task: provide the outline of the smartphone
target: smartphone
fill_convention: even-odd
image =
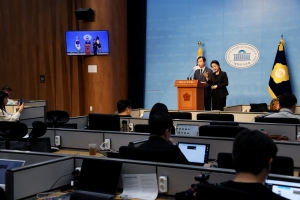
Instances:
[[[23,103],[23,99],[21,99],[23,98],[19,99],[17,104],[20,105],[24,104]]]

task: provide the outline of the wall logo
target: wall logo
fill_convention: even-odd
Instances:
[[[254,46],[250,44],[244,43],[240,43],[230,47],[227,51],[225,55],[226,62],[231,66],[235,68],[238,68],[243,69],[248,68],[254,65],[259,59],[259,53],[258,49]]]

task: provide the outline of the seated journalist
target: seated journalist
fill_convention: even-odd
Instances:
[[[258,199],[263,199],[281,200],[286,199],[274,193],[268,188],[264,184],[265,180],[268,175],[270,170],[271,164],[276,155],[278,149],[275,144],[270,137],[261,132],[262,131],[245,129],[238,134],[234,140],[232,153],[233,161],[235,168],[236,172],[236,176],[234,180],[221,183],[222,186],[228,187],[244,191],[252,194],[258,197]]]
[[[8,101],[8,97],[9,97],[7,93],[3,91],[0,91],[0,121],[11,121],[13,122],[18,121],[24,108],[24,102],[22,105],[18,105],[18,110],[17,112],[12,114],[7,112],[5,106],[6,105]]]
[[[6,92],[8,95],[8,99],[6,100],[8,100],[6,105],[15,105],[18,103],[10,99],[11,97],[12,91],[13,90],[9,87],[6,86],[2,88],[2,91]]]
[[[294,115],[296,108],[297,99],[294,94],[289,93],[285,93],[279,97],[279,104],[281,108],[279,112],[267,115],[264,117],[273,118],[295,118],[300,119],[300,115]]]
[[[131,113],[132,109],[131,107],[132,107],[131,103],[127,100],[121,100],[117,102],[118,115],[125,117],[131,117]]]
[[[138,147],[139,148],[144,148],[168,150],[172,150],[176,159],[175,163],[187,164],[189,162],[188,161],[179,148],[168,141],[171,135],[171,128],[173,127],[173,123],[172,119],[169,114],[161,111],[151,115],[149,119],[150,136],[148,140],[149,141],[147,141]]]

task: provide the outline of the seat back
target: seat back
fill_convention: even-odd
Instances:
[[[273,160],[271,167],[270,173],[283,175],[292,176],[294,175],[294,166],[293,159],[289,157],[281,156],[276,156]],[[218,168],[235,169],[231,153],[219,153],[218,156],[217,161],[218,159]]]
[[[263,112],[268,110],[268,107],[266,103],[250,103],[250,110],[248,111],[253,112]]]
[[[48,111],[46,114],[46,124],[51,126],[55,126],[55,125],[67,123],[69,120],[69,114],[65,111],[57,110],[53,110],[55,111]]]
[[[47,129],[47,128],[46,124],[40,121],[34,121],[32,124],[33,129],[32,130],[29,135],[29,138],[30,140],[38,138],[42,136],[46,133]]]
[[[192,114],[188,112],[168,112],[172,119],[187,119],[191,120],[192,118]]]
[[[126,146],[122,146],[119,148],[119,152],[121,156],[120,158],[138,160],[149,161],[158,162],[173,163],[177,163],[178,158],[177,157],[176,158],[177,154],[175,154],[173,150],[166,149],[162,149],[142,148],[138,148]]]
[[[14,122],[0,121],[0,137],[2,137],[4,139],[20,139],[22,138],[27,134],[28,130],[27,125],[23,123],[18,122]]]
[[[205,120],[220,121],[234,121],[234,115],[232,114],[203,114],[199,113],[198,115],[197,113],[197,120]]]
[[[226,137],[235,138],[236,135],[241,131],[245,129],[246,128],[238,126],[216,125],[204,125],[199,127],[199,136],[217,137]]]
[[[267,117],[255,117],[255,122],[271,123],[278,123],[293,124],[300,124],[299,119],[295,118],[283,118]]]

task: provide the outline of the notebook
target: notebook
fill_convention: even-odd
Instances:
[[[143,116],[144,119],[149,119],[150,112],[148,111],[144,111]]]
[[[75,200],[76,199],[90,199],[97,198],[108,199],[113,198],[116,194],[118,186],[119,179],[121,172],[122,166],[122,162],[108,160],[96,159],[84,159],[82,165],[79,179],[78,186],[73,193],[72,196],[76,196]]]
[[[0,159],[0,187],[4,188],[5,186],[5,174],[6,170],[14,168],[23,166],[25,163],[25,161],[23,160],[12,160],[4,159]]]
[[[198,136],[199,132],[199,125],[185,124],[177,124],[175,132],[175,135],[190,136]]]
[[[208,162],[210,146],[210,144],[206,144],[192,143],[179,142],[178,145],[178,146],[181,151],[185,156],[190,163],[193,164],[201,166]]]
[[[266,182],[266,186],[270,189],[275,193],[279,195],[288,199],[295,200],[299,200],[300,198],[300,183],[294,182],[290,182],[279,180],[275,180],[267,179]]]

